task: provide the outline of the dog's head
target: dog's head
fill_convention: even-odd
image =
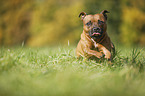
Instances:
[[[94,39],[98,39],[104,35],[102,34],[105,34],[107,27],[106,20],[107,22],[107,17],[106,13],[110,13],[106,10],[104,10],[99,14],[92,15],[88,15],[84,12],[82,12],[79,14],[79,18],[80,16],[82,21],[83,21],[84,27],[83,28],[87,35],[88,35],[92,38]]]

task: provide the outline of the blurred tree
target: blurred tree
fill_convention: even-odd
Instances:
[[[63,44],[67,44],[68,40],[71,44],[73,43],[77,43],[80,38],[80,34],[82,33],[82,22],[78,16],[81,11],[84,11],[89,14],[94,14],[99,13],[103,10],[105,9],[111,12],[108,15],[108,30],[107,28],[108,33],[113,41],[122,41],[124,45],[125,44],[131,45],[135,43],[145,44],[145,9],[144,4],[145,4],[144,0],[104,0],[63,0],[0,0],[0,17],[1,15],[0,22],[0,45],[13,45],[20,44],[25,41],[27,45],[32,46],[37,46],[48,45],[50,44],[55,45],[60,43]]]
[[[0,17],[1,15],[0,22],[0,44],[3,45],[13,45],[21,43],[24,41],[26,41],[29,35],[29,29],[31,13],[32,0],[1,0],[0,3]]]
[[[143,0],[122,0],[122,17],[121,15],[122,19],[122,22],[120,27],[121,33],[121,40],[124,44],[128,45],[139,44],[143,44],[141,45],[145,44],[145,1]]]
[[[81,23],[79,18],[78,17],[79,13],[84,7],[82,2],[81,1],[73,0],[74,1],[70,0],[50,0],[43,2],[39,3],[37,7],[32,16],[31,31],[31,37],[28,42],[27,44],[33,46],[40,46],[50,44],[55,45],[60,43],[65,44],[67,44],[68,40],[72,43],[76,42],[80,37],[80,33],[81,33],[80,27]]]

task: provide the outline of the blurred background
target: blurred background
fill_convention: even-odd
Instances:
[[[106,9],[110,12],[108,15],[108,22],[107,20],[108,27],[107,31],[113,42],[129,46],[137,44],[144,46],[145,44],[145,0],[0,0],[0,46],[7,46],[20,45],[24,44],[26,46],[35,47],[64,44],[65,45],[69,44],[72,45],[76,45],[78,42],[83,29],[83,25],[81,19],[78,17],[79,13],[83,11],[89,14],[94,14],[99,13],[103,10]]]

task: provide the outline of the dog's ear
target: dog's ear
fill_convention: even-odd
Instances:
[[[79,18],[81,15],[81,20],[85,19],[84,18],[87,14],[85,12],[81,12],[79,15]]]
[[[109,11],[105,10],[104,10],[99,14],[103,14],[106,20],[107,20],[107,14],[105,13],[111,13]]]

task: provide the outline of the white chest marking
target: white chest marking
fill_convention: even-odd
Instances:
[[[95,48],[97,48],[99,44],[94,41],[95,40],[91,38],[91,39],[94,44]]]

